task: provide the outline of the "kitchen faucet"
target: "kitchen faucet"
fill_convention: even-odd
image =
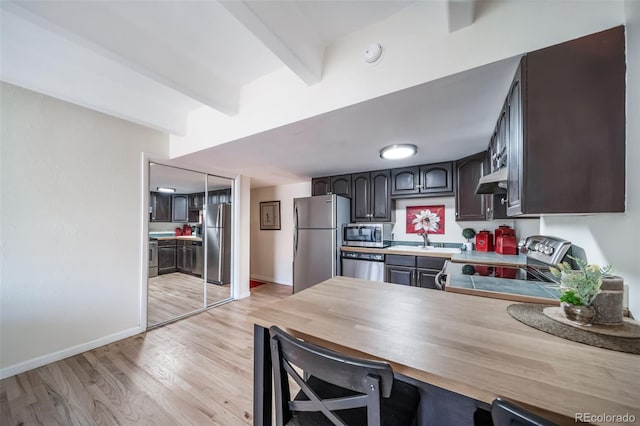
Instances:
[[[421,235],[424,241],[424,245],[426,248],[429,244],[429,241],[428,234],[425,232],[421,234]]]

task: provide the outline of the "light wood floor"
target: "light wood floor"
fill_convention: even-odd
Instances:
[[[0,422],[1,426],[20,425],[220,425],[228,426],[252,424],[253,324],[247,317],[248,312],[291,294],[292,287],[272,284],[266,284],[252,289],[252,297],[235,301],[151,331],[0,381]]]
[[[156,276],[148,280],[148,326],[154,325],[202,308],[203,304],[203,278],[192,275],[178,272]],[[230,286],[207,283],[207,305],[212,304],[230,297]]]

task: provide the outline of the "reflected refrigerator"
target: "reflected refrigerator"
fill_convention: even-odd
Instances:
[[[340,247],[342,243],[341,229],[342,225],[348,223],[350,218],[350,199],[333,194],[294,199],[294,241],[293,270],[293,292],[296,293],[332,277],[340,274]]]
[[[230,263],[231,233],[231,204],[207,204],[205,207],[205,237],[207,264],[206,262],[207,274],[207,281],[216,284],[228,284],[230,281]]]

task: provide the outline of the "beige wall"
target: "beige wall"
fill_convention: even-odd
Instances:
[[[311,189],[310,182],[299,183],[274,187],[259,188],[251,190],[251,246],[250,267],[252,279],[269,281],[283,284],[292,285],[293,239],[293,198],[306,197],[311,195]],[[281,203],[281,230],[260,230],[259,213],[259,206],[261,201],[274,201],[278,199]]]
[[[168,157],[168,135],[2,82],[1,89],[1,219],[0,376],[6,377],[142,331],[141,317],[143,268],[148,267],[143,261],[143,219],[147,209],[143,202],[142,173],[142,151],[160,160]]]

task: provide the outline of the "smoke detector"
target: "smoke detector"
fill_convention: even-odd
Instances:
[[[383,52],[382,46],[378,43],[371,43],[366,47],[364,54],[364,59],[365,63],[369,64],[373,64],[377,62],[381,59]]]

